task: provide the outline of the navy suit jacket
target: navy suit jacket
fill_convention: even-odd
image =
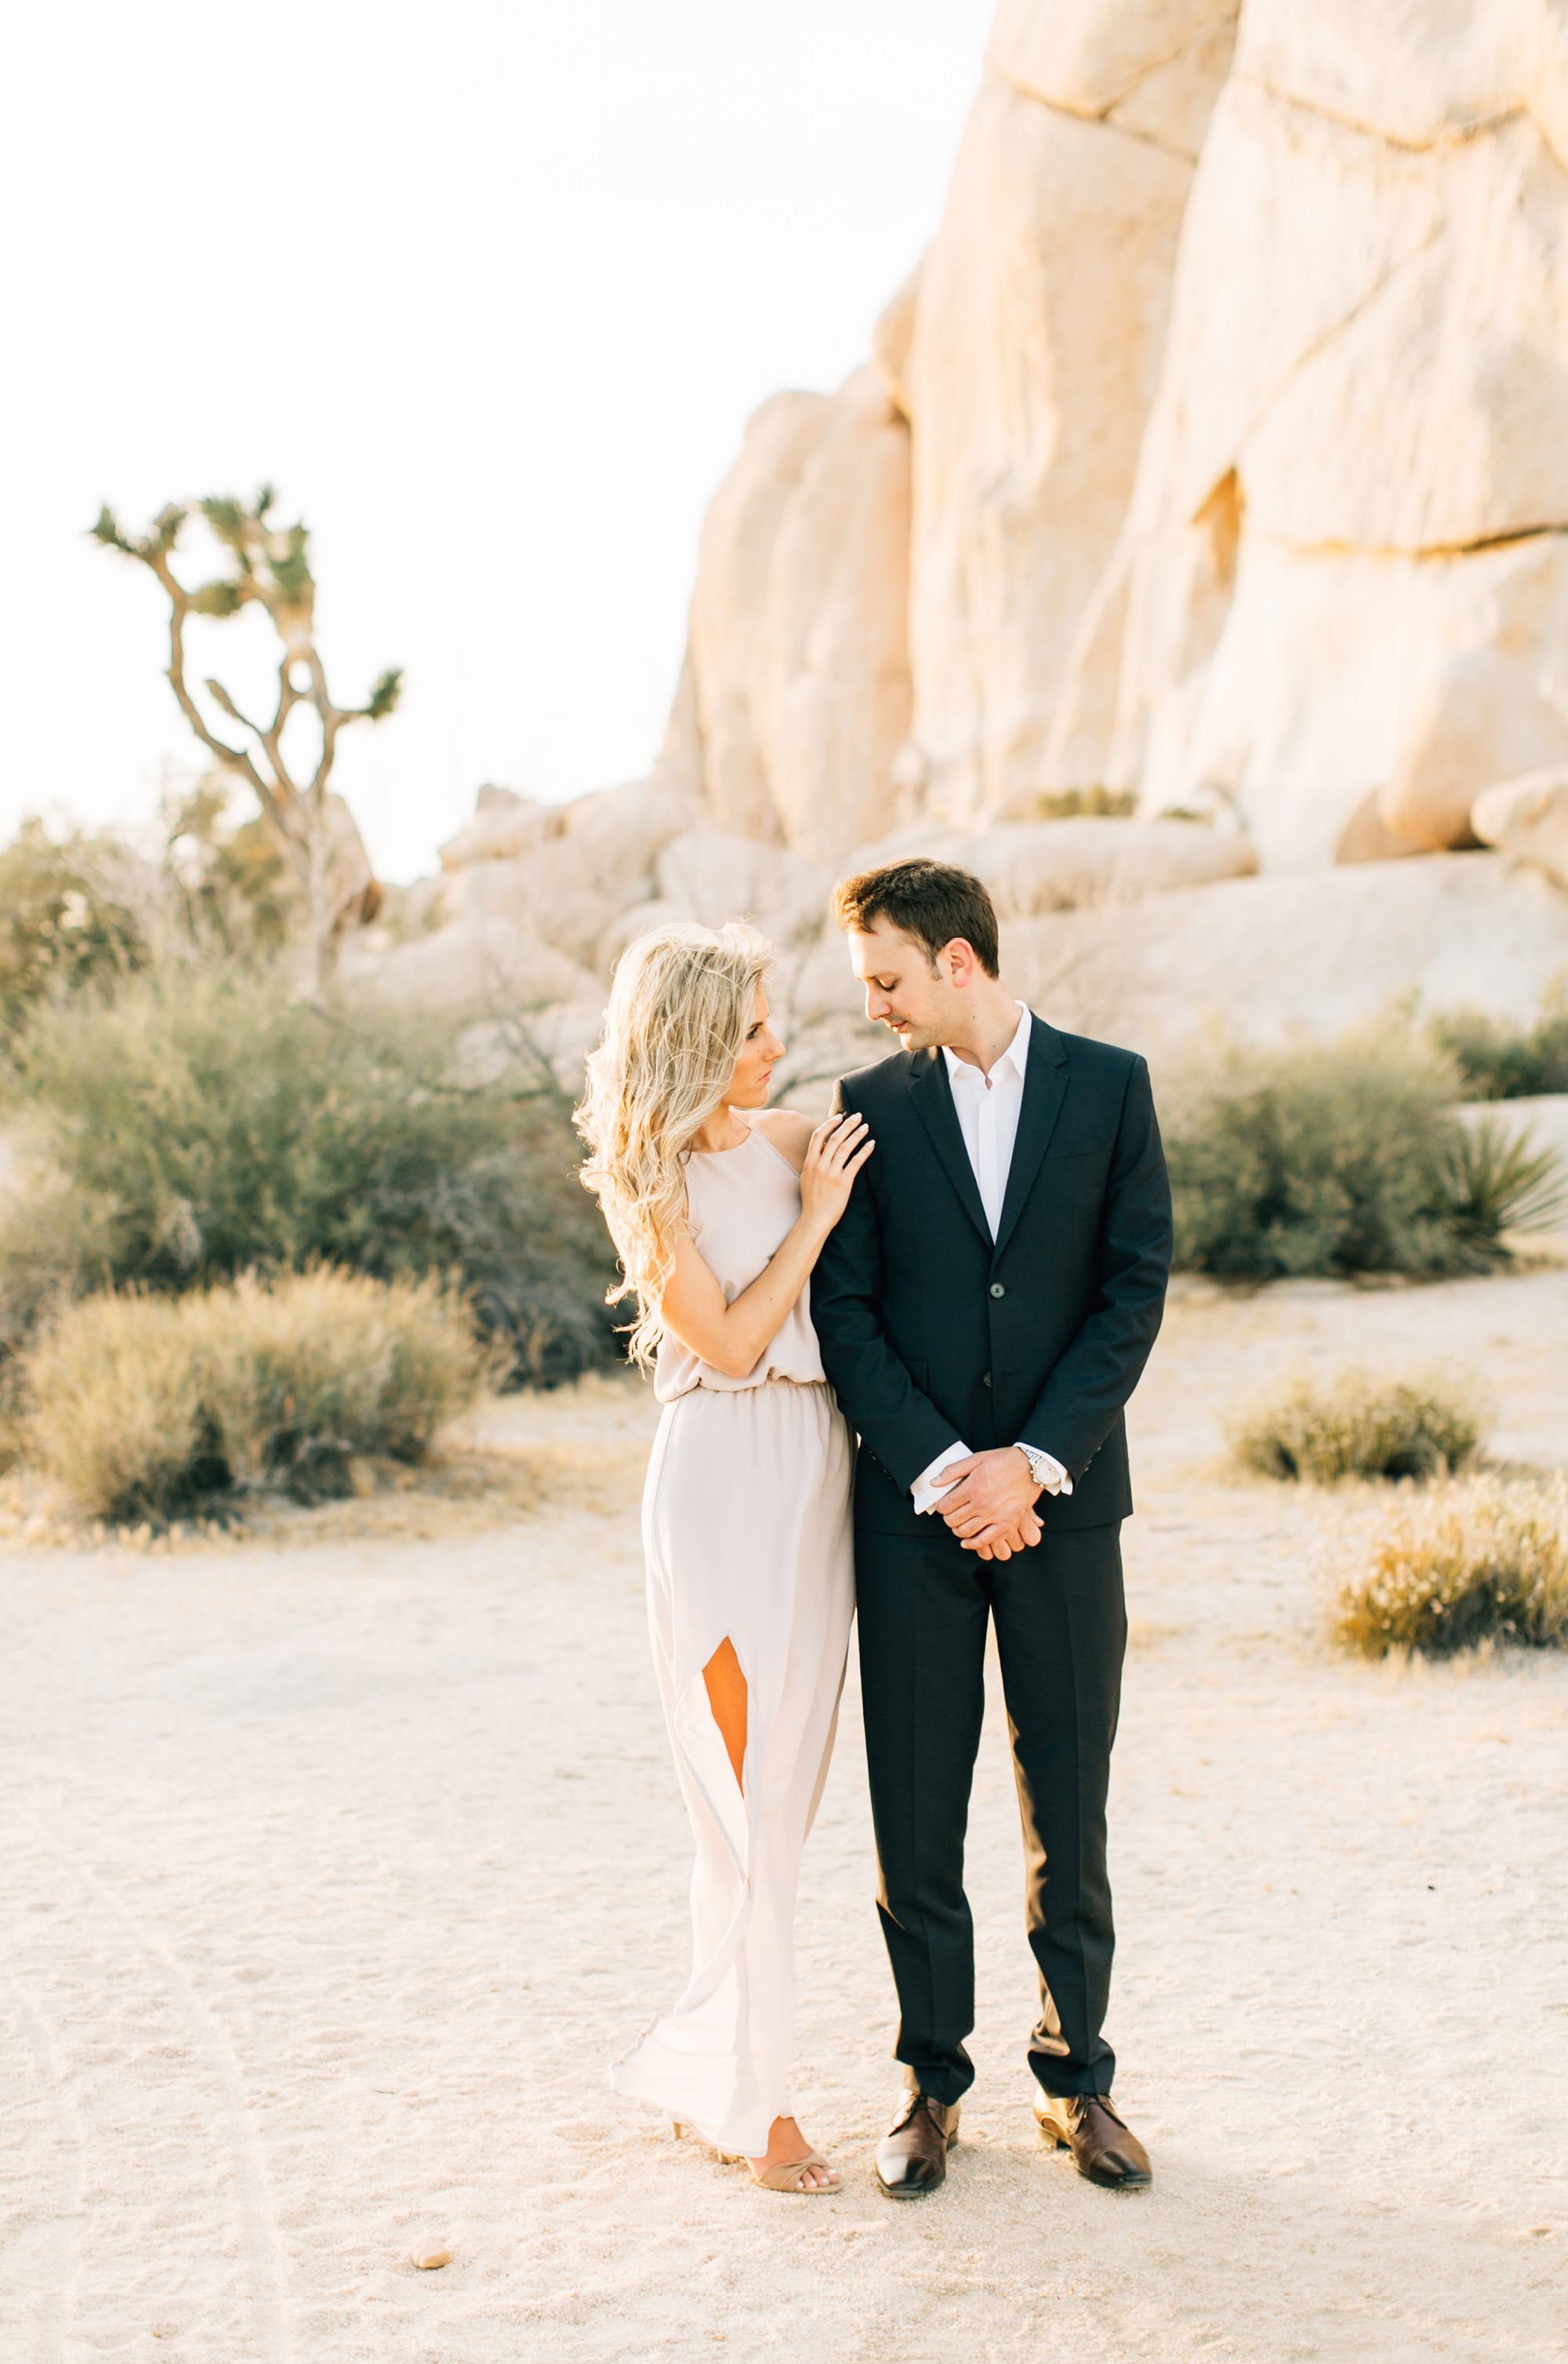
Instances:
[[[1147,1066],[1137,1054],[1056,1031],[1031,1012],[1027,1069],[1015,1146],[997,1235],[992,1241],[940,1050],[895,1055],[840,1081],[834,1107],[862,1113],[877,1143],[813,1273],[810,1303],[827,1375],[862,1444],[856,1487],[856,1523],[878,1531],[920,1534],[909,1489],[919,1474],[960,1436],[975,1451],[1021,1440],[1054,1455],[1070,1471],[1073,1496],[1040,1496],[1037,1511],[1047,1530],[1084,1528],[1118,1521],[1132,1511],[1123,1411],[1160,1329],[1173,1243],[1170,1193]]]

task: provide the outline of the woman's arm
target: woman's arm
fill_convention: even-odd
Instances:
[[[802,1213],[762,1272],[732,1304],[727,1304],[719,1284],[689,1235],[681,1234],[673,1244],[673,1267],[662,1295],[662,1325],[691,1351],[732,1378],[747,1377],[797,1299],[836,1221],[844,1211],[855,1176],[874,1147],[859,1115],[831,1119],[810,1134],[801,1171]]]

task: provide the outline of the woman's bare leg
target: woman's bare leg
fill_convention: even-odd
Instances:
[[[703,1671],[710,1705],[723,1738],[738,1786],[743,1787],[743,1767],[747,1738],[748,1711],[748,1687],[731,1640],[726,1637]]]

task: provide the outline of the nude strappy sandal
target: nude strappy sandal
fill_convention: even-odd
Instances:
[[[814,2150],[801,2159],[767,2169],[761,2177],[751,2173],[751,2180],[760,2188],[798,2196],[818,2196],[840,2192],[843,2189],[841,2178],[820,2152]],[[814,2167],[827,2168],[833,2180],[831,2183],[803,2185],[798,2180],[806,2169]],[[720,2151],[717,2154],[723,2165],[747,2164],[750,2174],[750,2164],[743,2155]],[[670,2123],[674,2138],[682,2139],[687,2131],[686,2122],[672,2117]]]
[[[760,2175],[753,2172],[751,2179],[758,2188],[801,2196],[822,2196],[840,2192],[842,2189],[841,2179],[820,2152],[814,2149],[802,2159],[769,2169]],[[798,2180],[805,2170],[813,2168],[826,2168],[834,2180],[828,2184],[802,2183]]]

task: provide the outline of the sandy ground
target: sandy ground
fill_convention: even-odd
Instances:
[[[611,1389],[506,1409],[492,1433],[565,1458],[602,1441],[614,1474],[598,1510],[571,1498],[494,1530],[146,1554],[13,1550],[5,1559],[1,2354],[8,2364],[184,2358],[192,2364],[482,2364],[742,2353],[806,2358],[1530,2358],[1568,2356],[1567,1661],[1543,1656],[1401,1669],[1342,1662],[1322,1639],[1330,1574],[1378,1513],[1363,1491],[1326,1498],[1227,1475],[1220,1417],[1288,1367],[1452,1363],[1486,1385],[1499,1455],[1547,1466],[1568,1459],[1568,1272],[1381,1294],[1308,1286],[1242,1301],[1184,1295],[1134,1408],[1140,1515],[1127,1531],[1133,1636],[1111,1812],[1120,1947],[1112,2020],[1123,2109],[1151,2142],[1158,2180],[1147,2195],[1104,2194],[1036,2144],[1021,2044],[1032,2013],[1016,1816],[1000,1719],[986,1733],[972,1822],[972,1885],[982,1936],[976,2082],[945,2193],[907,2208],[877,2194],[869,2153],[895,2091],[854,1688],[801,1897],[798,2084],[804,2122],[847,2171],[840,2198],[778,2199],[613,2100],[603,2063],[683,1980],[687,1845],[647,1664],[633,1491],[650,1417],[641,1398]],[[421,2275],[406,2251],[422,2232],[450,2242],[452,2264]]]

